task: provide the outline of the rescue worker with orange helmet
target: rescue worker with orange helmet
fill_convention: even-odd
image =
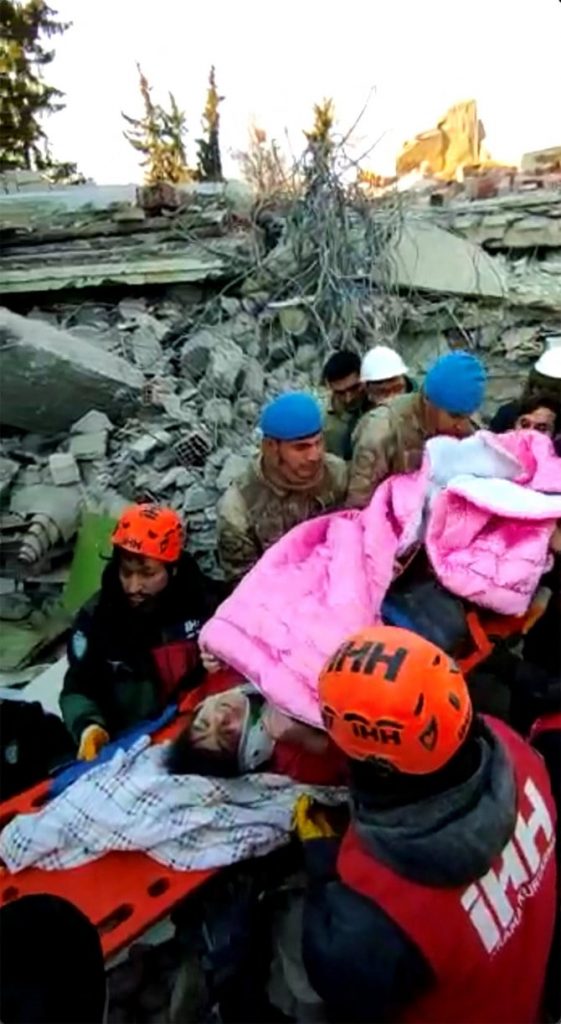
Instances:
[[[450,1024],[527,1024],[538,1021],[556,908],[555,810],[545,765],[527,743],[502,722],[474,715],[465,681],[454,662],[436,646],[405,629],[384,626],[369,628],[350,638],[335,653],[319,677],[319,697],[324,724],[333,741],[350,759],[351,819],[341,841],[329,826],[328,812],[304,797],[296,805],[295,823],[305,851],[309,881],[303,917],[303,957],[310,983],[325,1004],[328,1020],[351,1022],[393,1020]]]
[[[218,601],[193,557],[184,551],[184,529],[178,514],[172,509],[149,504],[139,504],[126,509],[121,516],[112,536],[113,554],[104,572],[100,591],[78,614],[68,641],[68,667],[60,699],[63,718],[78,747],[78,759],[92,760],[108,741],[139,722],[158,715],[174,698],[180,688],[197,684],[202,673],[197,639],[201,627],[214,611]]]

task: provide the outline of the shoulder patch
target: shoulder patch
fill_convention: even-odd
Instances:
[[[71,639],[71,646],[73,654],[77,660],[82,660],[88,648],[88,643],[86,635],[81,631],[79,630],[74,632]]]

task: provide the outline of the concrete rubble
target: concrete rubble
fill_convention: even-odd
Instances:
[[[6,309],[0,309],[0,353],[2,361],[2,422],[11,426],[44,431],[65,429],[81,414],[94,407],[112,414],[121,416],[138,403],[143,382],[143,375],[125,360],[104,351],[55,327],[23,317]]]
[[[415,169],[423,167],[445,179],[453,179],[458,169],[479,164],[485,156],[483,145],[485,130],[478,116],[476,103],[473,99],[453,105],[442,117],[435,128],[416,135],[414,139],[406,142],[396,160],[396,168],[398,175],[403,175]]]
[[[0,418],[6,427],[0,446],[0,582],[14,580],[24,596],[38,576],[56,574],[67,563],[82,510],[109,511],[138,500],[166,501],[188,519],[190,547],[207,573],[218,574],[215,552],[216,502],[256,449],[256,421],[264,399],[290,387],[320,391],[321,366],[336,339],[320,335],[308,295],[294,289],[294,255],[283,234],[281,213],[275,242],[265,245],[262,227],[234,210],[223,189],[221,194],[190,192],[181,212],[149,214],[141,209],[143,232],[132,232],[132,220],[115,221],[115,207],[107,209],[99,195],[88,211],[44,212],[25,226],[20,207],[9,217],[11,195],[0,200],[0,238],[9,234],[8,252],[0,255],[0,275],[15,268],[23,251],[36,273],[3,300],[11,307],[0,312]],[[404,204],[401,222],[388,243],[392,293],[382,294],[388,283],[369,267],[374,283],[368,313],[373,326],[370,336],[356,335],[358,347],[389,340],[398,347],[417,377],[439,352],[460,344],[480,353],[489,368],[490,383],[486,414],[516,393],[548,335],[561,331],[561,186],[470,201],[467,188],[458,195],[454,187],[440,203],[431,201],[440,191],[411,193]],[[192,217],[210,250],[222,241],[220,274],[212,281],[204,268],[194,278],[186,266],[185,218]],[[106,258],[130,243],[128,276],[103,277]],[[157,273],[136,278],[141,234]],[[88,274],[79,280],[69,271],[79,252],[88,250]],[[51,271],[65,267],[64,291],[59,289]],[[388,335],[380,303],[396,328]],[[30,210],[42,205],[24,194]]]

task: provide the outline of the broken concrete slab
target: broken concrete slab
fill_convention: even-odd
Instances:
[[[161,479],[158,488],[158,493],[162,493],[173,487],[178,489],[188,487],[191,482],[191,475],[185,467],[179,466],[172,466]]]
[[[149,457],[158,447],[158,441],[152,434],[145,434],[134,440],[128,449],[136,462],[141,463],[145,462]]]
[[[172,441],[171,435],[166,431],[162,429],[155,429],[150,432],[147,432],[134,440],[129,447],[130,452],[137,463],[144,463],[155,450],[162,446],[170,446]]]
[[[206,372],[206,382],[213,393],[227,399],[236,391],[238,384],[238,378],[244,364],[244,354],[238,345],[229,338],[224,338],[219,345],[212,349]]]
[[[263,401],[265,390],[265,376],[264,371],[257,359],[250,359],[246,364],[244,372],[243,387],[244,394],[258,403]]]
[[[101,431],[111,432],[114,428],[112,423],[105,413],[92,409],[78,420],[71,426],[71,434],[86,434]]]
[[[132,331],[126,331],[125,342],[127,353],[138,367],[148,373],[155,373],[163,360],[163,351],[160,340],[167,332],[167,327],[155,318],[147,314],[139,314],[135,321],[136,325]]]
[[[49,458],[49,468],[53,483],[57,486],[65,486],[81,482],[79,469],[73,454],[69,453],[54,453]]]
[[[203,377],[207,368],[213,346],[224,336],[215,329],[203,329],[192,334],[186,340],[181,352],[180,363],[182,373],[195,383]]]
[[[177,252],[148,251],[140,249],[132,254],[130,248],[116,239],[111,251],[93,246],[93,240],[87,251],[79,250],[73,257],[65,253],[57,260],[26,263],[16,257],[0,259],[0,268],[4,293],[35,292],[102,287],[113,285],[180,284],[218,279],[233,276],[249,263],[253,247],[249,234],[213,238],[212,249],[196,242],[190,243],[183,242]]]
[[[470,296],[476,298],[488,298],[503,299],[507,292],[506,276],[501,264],[476,245],[429,222],[411,219],[404,222],[399,237],[391,254],[394,282],[402,288]]]
[[[185,514],[200,512],[206,509],[212,500],[212,496],[207,489],[199,485],[194,485],[186,491],[183,502],[183,510]]]
[[[75,337],[68,332],[16,314],[6,309],[0,309],[0,351],[2,358],[0,421],[6,424],[43,433],[67,429],[78,416],[95,408],[121,419],[138,403],[143,383],[143,374],[124,360]]]
[[[70,451],[75,458],[80,461],[92,461],[103,458],[107,452],[108,434],[106,430],[75,434],[70,441]]]

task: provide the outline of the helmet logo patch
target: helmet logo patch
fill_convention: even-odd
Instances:
[[[353,713],[345,713],[342,717],[343,722],[348,722],[351,726],[353,734],[356,738],[363,739],[371,739],[384,745],[388,744],[401,745],[401,731],[403,728],[403,724],[391,719],[383,719],[371,720],[359,714]]]
[[[351,640],[341,646],[336,653],[327,667],[327,671],[339,672],[348,667],[346,663],[350,660],[350,671],[368,675],[372,674],[378,665],[385,665],[384,679],[389,682],[394,682],[397,678],[407,656],[408,652],[406,648],[400,646],[391,653],[386,648],[386,644],[378,642],[367,642],[357,645]]]

